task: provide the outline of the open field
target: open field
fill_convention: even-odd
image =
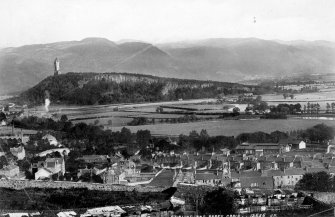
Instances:
[[[270,133],[277,130],[286,132],[287,131],[295,130],[300,129],[305,129],[314,125],[323,123],[327,125],[335,127],[335,121],[329,120],[317,120],[295,119],[280,119],[274,120],[262,119],[257,120],[229,120],[207,121],[186,123],[172,124],[157,124],[153,125],[133,126],[127,126],[133,132],[140,130],[150,130],[152,134],[169,135],[175,135],[186,134],[188,135],[190,131],[195,130],[199,132],[203,129],[206,129],[209,135],[214,136],[222,135],[227,136],[236,136],[244,132],[254,132],[261,131]],[[120,127],[115,127],[113,130],[117,131],[121,129]]]
[[[12,127],[8,126],[0,126],[0,135],[7,135],[12,134]],[[36,134],[37,131],[33,130],[30,130],[22,129],[22,133],[25,134]],[[21,133],[21,129],[15,128],[14,129],[14,134],[19,134]]]
[[[56,105],[51,104],[49,110],[49,114],[57,114],[59,117],[64,114],[74,123],[84,122],[89,124],[93,124],[99,119],[98,125],[103,125],[107,127],[119,127],[126,126],[134,117],[145,117],[149,119],[156,119],[157,122],[160,119],[167,119],[183,117],[183,114],[171,114],[157,113],[156,110],[159,105],[168,105],[179,106],[187,108],[205,108],[207,114],[211,112],[220,112],[214,109],[220,109],[224,105],[206,104],[208,102],[214,103],[215,99],[202,99],[200,100],[193,100],[155,103],[133,104],[117,104],[90,106],[78,106]],[[43,105],[28,110],[27,114],[32,115],[42,116],[46,114],[44,106]],[[204,117],[219,117],[216,115],[197,115],[199,118]],[[164,109],[164,111],[177,111],[174,109]],[[110,126],[110,120],[112,124]]]
[[[262,99],[268,103],[270,105],[276,105],[282,103],[293,104],[300,103],[302,106],[307,104],[308,102],[313,103],[319,103],[321,107],[322,110],[327,108],[326,107],[326,103],[330,103],[335,102],[335,92],[334,90],[330,90],[328,91],[323,91],[312,93],[310,93],[294,94],[294,99],[284,99],[282,94],[277,95],[275,94],[268,94],[262,95]]]
[[[49,113],[58,115],[59,116],[64,114],[75,123],[84,122],[90,124],[102,125],[108,129],[115,131],[119,130],[124,126],[128,127],[134,132],[141,129],[148,129],[154,134],[177,135],[182,134],[188,134],[191,130],[201,131],[201,129],[206,129],[210,135],[218,135],[235,136],[243,132],[253,132],[258,131],[271,132],[276,130],[287,131],[298,129],[304,129],[319,123],[324,123],[328,125],[335,126],[335,120],[305,119],[269,120],[223,120],[207,121],[173,124],[161,123],[159,119],[165,119],[178,118],[184,116],[183,114],[172,114],[156,113],[156,107],[163,105],[167,105],[174,106],[178,108],[190,108],[202,110],[207,113],[222,111],[216,109],[221,109],[228,104],[222,104],[218,105],[213,103],[216,99],[200,99],[202,100],[179,101],[136,104],[115,104],[105,105],[83,106],[77,106],[57,105],[51,104]],[[301,94],[297,94],[293,100],[288,99],[284,100],[282,95],[271,95],[269,94],[261,96],[270,104],[289,103],[307,103],[307,100],[315,100],[320,104],[325,106],[325,100],[328,100],[335,96],[335,92],[317,92],[319,93]],[[155,125],[132,126],[126,126],[134,117],[145,117],[150,120],[154,118],[156,123]],[[29,109],[29,114],[38,115],[45,115],[44,106]],[[217,118],[219,115],[196,115],[200,118]],[[230,104],[230,106],[238,106],[242,112],[247,105],[242,104]],[[164,111],[173,110],[184,111],[179,109],[164,108]]]

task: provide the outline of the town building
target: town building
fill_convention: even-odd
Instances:
[[[297,184],[299,180],[301,180],[303,176],[306,172],[304,169],[298,168],[289,168],[291,169],[286,169],[282,172],[278,174],[274,174],[273,176],[274,184],[275,187],[293,187]]]
[[[35,174],[35,180],[41,179],[44,178],[49,178],[53,175],[55,174],[64,175],[65,173],[65,163],[64,158],[48,158],[43,162],[41,162],[41,161],[36,164],[35,164],[32,165],[33,169],[35,172],[37,168],[37,172]],[[35,167],[35,171],[34,169]]]
[[[97,164],[101,164],[108,163],[108,156],[106,155],[85,155],[80,158],[80,159],[84,160],[85,163]]]
[[[290,147],[290,151],[291,149],[293,150],[302,149],[306,149],[306,143],[305,141],[291,138],[287,138],[289,139],[283,139],[279,140],[278,144],[279,143],[281,145],[289,146]]]
[[[272,154],[277,154],[282,153],[282,146],[281,146],[276,143],[249,143],[245,142],[237,146],[236,149],[235,148],[237,154],[241,154],[252,155],[260,156]]]
[[[47,140],[48,141],[50,145],[57,146],[59,146],[57,139],[53,136],[49,134],[47,134],[41,138],[44,140]]]

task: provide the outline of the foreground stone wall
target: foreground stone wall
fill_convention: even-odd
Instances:
[[[165,190],[162,188],[147,186],[144,187],[140,186],[128,186],[109,184],[104,184],[79,182],[57,181],[46,181],[24,180],[0,180],[0,187],[15,189],[20,190],[18,189],[31,188],[62,188],[66,189],[73,188],[86,188],[90,190],[114,191],[131,191],[135,190],[139,192],[159,192]]]

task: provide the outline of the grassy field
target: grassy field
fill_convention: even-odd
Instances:
[[[103,125],[107,127],[122,127],[127,125],[133,118],[138,117],[145,117],[149,119],[149,120],[155,118],[158,123],[160,119],[167,119],[183,117],[183,114],[167,114],[157,113],[156,109],[160,104],[158,103],[146,103],[148,104],[118,105],[109,105],[87,106],[78,106],[56,105],[51,104],[49,113],[53,114],[57,114],[59,117],[64,114],[74,123],[84,122],[88,124],[94,124],[98,119],[99,121],[97,125]],[[213,109],[205,112],[207,113],[214,112],[219,112],[216,110],[224,105],[217,105],[202,103],[200,105],[200,101],[192,101],[188,102],[186,101],[182,103],[178,101],[173,104],[172,102],[168,105],[178,106],[187,108],[208,109]],[[35,115],[39,116],[45,114],[45,110],[44,106],[39,106],[28,110],[29,115]],[[204,118],[211,117],[215,118],[219,115],[198,115],[199,118]],[[164,109],[164,111],[176,111],[180,112],[182,110],[168,109]],[[160,103],[164,106],[165,102]],[[118,106],[118,110],[114,109]],[[110,126],[110,119],[112,123]]]
[[[12,134],[12,127],[8,126],[0,126],[0,135],[8,135]],[[34,134],[38,131],[32,130],[30,130],[22,129],[22,133],[25,134]],[[18,135],[19,134],[21,133],[21,129],[15,128],[14,129],[14,134]]]
[[[291,130],[304,129],[313,126],[317,124],[323,123],[327,125],[335,127],[335,121],[327,120],[317,120],[295,119],[284,119],[274,120],[261,119],[257,120],[223,120],[213,121],[193,122],[189,123],[169,124],[157,124],[153,125],[133,126],[127,126],[133,132],[146,129],[151,131],[152,134],[177,135],[184,134],[188,135],[190,131],[195,130],[199,132],[203,129],[206,129],[210,136],[215,136],[219,135],[232,136],[236,136],[244,132],[255,132],[259,131],[268,132],[272,132],[277,130],[286,132]],[[120,127],[116,127],[112,130],[116,131],[121,129]]]
[[[262,95],[262,100],[267,101],[269,105],[276,105],[280,103],[284,103],[293,104],[300,103],[302,106],[307,104],[307,102],[314,103],[319,103],[321,107],[321,109],[326,109],[326,102],[330,103],[335,102],[335,91],[331,90],[327,91],[323,91],[312,93],[294,94],[294,99],[284,99],[282,94],[277,94],[279,95],[273,94],[268,94]]]
[[[214,99],[208,99],[209,104],[204,103],[206,100],[181,101],[173,102],[165,102],[157,103],[108,105],[80,106],[75,106],[57,105],[51,104],[50,109],[50,113],[60,115],[64,114],[75,123],[84,122],[89,124],[93,124],[98,120],[97,125],[102,125],[113,130],[119,130],[123,127],[126,126],[135,132],[140,129],[148,129],[154,134],[180,135],[181,133],[186,134],[193,130],[201,131],[201,129],[206,129],[210,135],[221,135],[234,136],[244,132],[253,132],[258,131],[271,132],[277,130],[284,131],[288,131],[296,129],[304,129],[319,123],[325,123],[335,127],[335,122],[328,120],[300,120],[296,119],[280,120],[226,120],[208,121],[177,124],[170,124],[160,123],[160,119],[167,119],[183,117],[183,114],[166,114],[156,113],[156,108],[161,105],[167,105],[188,108],[193,108],[203,110],[209,115],[196,115],[200,118],[205,118],[209,117],[216,118],[219,116],[211,113],[221,111],[216,109],[222,109],[226,104],[217,105],[212,103]],[[282,95],[267,94],[262,96],[263,100],[267,101],[271,105],[282,103],[298,103],[305,104],[309,101],[319,103],[324,110],[326,102],[332,102],[329,100],[335,99],[335,91],[329,92],[322,92],[303,94],[296,94],[294,99],[288,99],[284,100]],[[155,118],[156,125],[134,126],[127,126],[127,124],[135,117],[145,117],[149,119]],[[45,113],[43,105],[29,110],[30,115],[35,114],[39,115]],[[239,106],[241,111],[245,110],[246,105],[242,104],[230,104],[230,106]],[[164,108],[164,111],[183,111],[181,110]]]

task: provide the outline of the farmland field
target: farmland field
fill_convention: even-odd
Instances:
[[[50,109],[50,114],[67,115],[69,119],[75,123],[84,122],[90,124],[102,125],[107,129],[111,129],[115,132],[125,126],[129,128],[134,132],[141,129],[148,129],[154,134],[174,135],[187,134],[192,130],[201,131],[201,129],[206,129],[210,135],[218,135],[235,136],[243,132],[253,132],[258,131],[271,132],[276,130],[287,131],[298,129],[304,129],[320,123],[324,123],[331,126],[335,126],[335,120],[317,120],[313,119],[309,120],[298,119],[276,120],[229,120],[201,121],[195,122],[174,124],[170,123],[161,123],[160,119],[165,119],[178,118],[184,116],[183,114],[171,114],[157,113],[156,108],[161,105],[169,105],[181,108],[205,109],[206,115],[197,115],[198,118],[217,118],[219,115],[208,115],[211,112],[217,112],[223,110],[218,110],[229,104],[213,104],[213,99],[208,99],[208,101],[203,100],[193,101],[185,101],[137,104],[120,104],[89,106],[79,106],[55,105],[51,104]],[[270,104],[308,102],[305,100],[314,100],[321,104],[325,105],[325,100],[331,100],[334,92],[317,92],[319,93],[301,94],[295,95],[295,99],[284,100],[282,95],[264,95],[261,97]],[[135,117],[145,117],[150,120],[155,119],[156,125],[130,126],[126,125]],[[44,111],[44,106],[40,106],[29,110],[30,115],[32,114],[43,115]],[[231,106],[238,106],[242,112],[246,106],[245,104],[231,104]],[[168,108],[164,108],[164,111],[183,111],[179,109]],[[211,102],[208,104],[205,102]]]
[[[168,102],[139,104],[120,104],[89,106],[78,106],[56,105],[51,104],[48,115],[53,114],[59,117],[62,115],[67,115],[68,119],[75,123],[84,122],[88,124],[93,124],[102,125],[109,128],[112,127],[120,127],[125,126],[136,117],[145,117],[149,119],[156,119],[157,122],[160,119],[174,119],[185,116],[183,114],[173,114],[157,113],[156,110],[159,105],[170,105],[188,108],[203,108],[210,109],[205,111],[206,115],[196,115],[200,118],[208,118],[210,117],[215,118],[219,115],[211,114],[209,113],[213,112],[217,113],[223,110],[215,110],[223,107],[223,105],[207,104],[205,102],[213,102],[214,99],[203,99],[199,100]],[[28,110],[29,115],[33,115],[42,116],[46,115],[45,109],[43,105]],[[170,109],[164,109],[164,111],[169,111],[171,112],[176,111],[180,112],[182,110]]]
[[[0,135],[8,135],[12,134],[12,127],[8,126],[0,126]],[[34,134],[38,131],[33,130],[30,130],[22,129],[22,133],[25,134]],[[13,130],[14,134],[19,135],[21,133],[21,129],[18,128],[14,128]]]
[[[146,129],[151,131],[152,134],[169,135],[175,135],[186,134],[188,135],[190,131],[195,130],[199,132],[203,129],[206,129],[209,135],[214,136],[220,135],[231,136],[236,136],[244,132],[255,132],[259,131],[268,132],[272,132],[277,130],[286,132],[291,130],[304,129],[313,126],[317,124],[323,123],[327,125],[335,127],[335,121],[329,120],[323,120],[289,119],[282,119],[274,120],[261,119],[257,120],[229,120],[207,121],[186,123],[172,124],[157,124],[153,125],[133,126],[127,126],[133,132]],[[117,131],[121,129],[120,127],[115,127],[113,130]]]
[[[270,105],[276,105],[281,103],[285,103],[292,104],[300,103],[302,106],[307,104],[308,102],[313,103],[319,103],[321,107],[321,109],[326,109],[326,102],[330,103],[335,102],[335,91],[330,90],[328,91],[323,91],[312,93],[310,93],[294,94],[294,99],[284,99],[282,94],[268,94],[262,95],[262,99],[268,103]]]

